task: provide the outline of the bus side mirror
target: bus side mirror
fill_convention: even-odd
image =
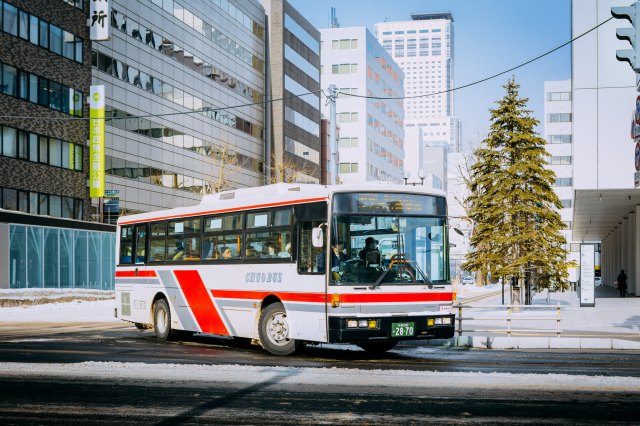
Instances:
[[[312,243],[313,247],[320,248],[324,246],[324,235],[323,230],[321,227],[322,225],[320,226],[312,229]]]

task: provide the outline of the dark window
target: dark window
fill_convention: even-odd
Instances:
[[[38,210],[40,215],[48,215],[49,213],[49,196],[46,194],[39,194],[39,206]]]
[[[135,226],[136,230],[135,232],[136,238],[136,253],[135,264],[145,264],[146,243],[147,235],[146,228],[146,224],[140,224]]]
[[[50,32],[50,37],[49,42],[51,51],[60,55],[62,55],[62,30],[58,27],[50,24],[49,27]]]
[[[19,13],[19,36],[25,40],[29,40],[29,15],[27,12],[20,10]]]
[[[161,262],[166,259],[166,222],[161,222],[157,223],[150,223],[150,237],[149,260],[150,263]]]
[[[29,41],[33,44],[38,45],[39,43],[39,22],[38,17],[31,15],[30,18],[29,22],[30,26],[30,36]]]
[[[120,230],[120,249],[119,264],[131,264],[133,259],[132,255],[133,251],[133,226],[123,226]]]
[[[18,9],[14,6],[10,4],[5,2],[4,5],[3,27],[3,31],[15,36],[19,35],[18,34]]]
[[[29,98],[29,73],[22,71],[18,72],[18,95],[21,99],[28,100]]]
[[[61,102],[62,94],[63,89],[61,84],[50,80],[49,85],[49,108],[60,111],[62,108]]]
[[[33,74],[29,74],[29,101],[33,103],[37,103],[38,101],[38,76]]]
[[[5,188],[3,190],[2,204],[2,208],[9,210],[17,210],[18,208],[17,192],[15,189]]]
[[[39,78],[38,81],[38,102],[40,105],[48,107],[49,105],[49,97],[48,80],[47,80],[43,78]]]
[[[2,71],[2,92],[8,95],[16,96],[17,82],[17,70],[16,68],[6,64],[3,64]]]
[[[6,126],[4,126],[2,132],[2,155],[9,157],[17,157],[17,130]]]
[[[62,201],[61,196],[54,195],[50,195],[49,198],[49,215],[55,217],[61,217],[62,213]]]
[[[29,141],[28,132],[24,131],[18,131],[18,142],[17,157],[22,159],[29,160]]]
[[[34,134],[35,133],[30,133],[29,136],[29,160],[33,162],[38,162],[38,154],[39,150],[38,135]]]
[[[46,21],[40,20],[39,39],[39,45],[44,48],[49,48],[49,25]]]

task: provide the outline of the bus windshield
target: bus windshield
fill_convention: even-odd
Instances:
[[[357,283],[369,284],[373,287],[388,285],[448,283],[449,279],[448,250],[448,237],[445,217],[356,215],[334,215],[332,225],[333,231],[340,248],[344,247],[342,254],[338,255],[335,241],[330,254],[332,262],[330,283],[335,285]]]

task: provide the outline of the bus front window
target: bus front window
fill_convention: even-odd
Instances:
[[[338,267],[333,267],[330,276],[330,284],[364,283],[377,286],[391,284],[396,285],[422,283],[449,282],[447,254],[448,239],[445,217],[414,217],[355,215],[339,215],[334,217],[332,225],[335,235],[339,235],[346,247],[345,260],[341,259]]]

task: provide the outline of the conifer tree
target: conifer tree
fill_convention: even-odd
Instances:
[[[561,203],[552,186],[555,180],[555,173],[545,167],[549,156],[545,148],[546,141],[534,132],[538,122],[526,108],[528,99],[519,97],[519,86],[512,77],[504,87],[507,93],[497,104],[496,108],[491,110],[491,124],[489,134],[475,154],[477,161],[471,168],[470,196],[466,199],[470,207],[469,215],[474,224],[471,239],[472,250],[468,255],[464,268],[493,276],[526,284],[527,292],[533,281],[540,288],[565,289],[567,276],[566,242],[560,231],[565,225],[556,209],[561,208]]]

